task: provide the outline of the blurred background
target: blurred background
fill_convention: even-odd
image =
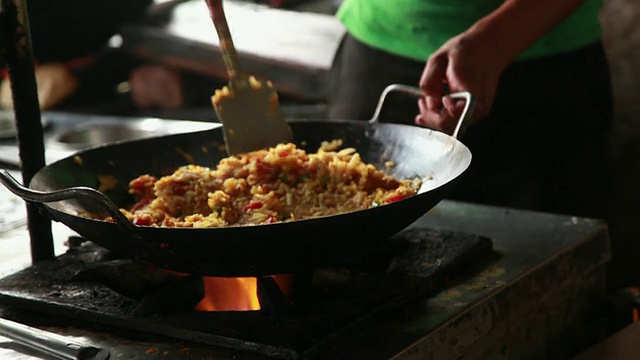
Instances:
[[[640,284],[640,262],[638,257],[640,252],[640,102],[637,95],[640,90],[640,2],[633,0],[605,0],[601,16],[604,33],[604,40],[611,67],[615,104],[616,117],[612,135],[612,144],[614,152],[614,215],[610,227],[614,260],[609,269],[610,284],[615,287],[618,282]]]

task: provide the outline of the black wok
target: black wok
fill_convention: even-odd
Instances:
[[[225,156],[223,134],[220,127],[204,131],[122,142],[91,148],[42,168],[33,178],[28,189],[14,182],[5,171],[0,179],[9,189],[26,200],[40,203],[52,220],[60,221],[87,239],[124,256],[176,271],[209,276],[255,276],[294,272],[321,263],[341,258],[388,238],[408,226],[440,201],[470,164],[472,154],[456,137],[458,130],[451,136],[437,131],[406,125],[379,123],[377,118],[387,93],[395,90],[419,96],[420,90],[393,84],[383,92],[375,115],[370,122],[350,120],[291,121],[295,144],[309,151],[316,151],[323,140],[343,139],[345,145],[357,149],[363,160],[383,169],[389,160],[397,164],[387,171],[400,178],[423,178],[423,184],[417,195],[397,202],[374,208],[340,215],[255,226],[198,229],[190,228],[166,228],[135,226],[122,217],[116,208],[128,206],[132,201],[127,192],[128,181],[142,174],[166,175],[188,162],[213,167]],[[111,199],[103,199],[96,190],[99,186],[99,176],[112,176],[118,181],[115,188],[104,193]],[[102,212],[106,209],[121,219],[115,223],[87,218],[80,214]],[[454,93],[454,97],[467,100],[459,126],[468,117],[474,105],[469,93]]]

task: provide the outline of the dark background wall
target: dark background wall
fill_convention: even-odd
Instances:
[[[615,102],[616,119],[613,130],[612,139],[614,154],[614,212],[610,224],[610,230],[614,260],[609,269],[610,284],[617,286],[640,285],[640,0],[604,0],[601,18],[604,31],[604,40],[611,68]]]

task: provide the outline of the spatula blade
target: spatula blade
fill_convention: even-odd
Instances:
[[[292,135],[290,127],[282,117],[279,110],[277,93],[268,82],[258,82],[254,80],[252,83],[244,82],[232,82],[221,90],[217,90],[212,98],[212,102],[219,120],[223,123],[223,129],[227,153],[231,155],[249,152],[272,147],[278,144],[291,141]]]

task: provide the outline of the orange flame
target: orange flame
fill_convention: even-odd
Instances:
[[[203,277],[205,297],[196,305],[196,310],[201,311],[243,311],[260,310],[260,305],[257,293],[257,279],[253,277],[235,278],[209,277]],[[276,282],[285,295],[289,295],[291,275],[278,275],[273,277]]]

